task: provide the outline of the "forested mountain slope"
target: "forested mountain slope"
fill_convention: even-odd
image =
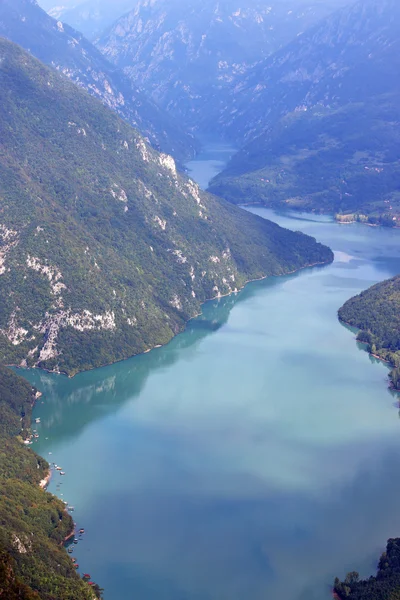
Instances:
[[[351,7],[343,8],[279,52],[252,73],[233,99],[236,104],[224,125],[238,139],[253,138],[232,160],[225,171],[212,182],[210,189],[234,202],[258,202],[324,212],[368,215],[373,220],[388,223],[400,214],[400,197],[399,136],[397,124],[400,118],[400,82],[398,76],[400,69],[400,40],[398,34],[398,23],[400,19],[400,4],[392,0],[361,0]]]
[[[400,220],[400,135],[397,125],[400,118],[400,93],[395,92],[379,96],[364,102],[350,103],[338,109],[327,109],[321,105],[304,112],[296,111],[281,119],[264,134],[250,143],[232,159],[226,170],[211,181],[209,190],[237,204],[253,202],[264,204],[268,206],[336,214],[338,219],[352,220],[357,219],[393,226]]]
[[[331,261],[332,251],[304,235],[288,231],[200,191],[197,185],[177,173],[173,159],[150,148],[139,134],[113,112],[4,38],[0,43],[0,195],[2,207],[0,222],[1,261],[0,268],[0,301],[3,307],[0,317],[0,358],[2,362],[25,363],[71,373],[119,360],[166,342],[183,328],[187,319],[198,313],[203,300],[239,289],[249,279],[286,273],[310,264]]]
[[[359,576],[358,572],[349,572],[344,582],[340,582],[338,578],[335,580],[334,591],[341,600],[397,600],[400,596],[400,538],[388,540],[386,551],[382,555],[380,559],[376,576],[363,580]]]
[[[63,540],[73,531],[73,520],[65,510],[63,502],[39,488],[39,484],[47,475],[49,464],[21,442],[30,438],[31,411],[37,394],[26,381],[8,369],[0,366],[0,555],[0,597],[6,600],[87,600],[95,599],[95,590],[90,588],[77,574],[71,560],[62,545]]]
[[[257,62],[270,55],[336,8],[350,0],[277,0],[267,3],[259,0],[188,0],[184,3],[180,0],[139,0],[131,12],[121,17],[100,38],[97,45],[107,57],[142,85],[157,102],[184,121],[188,126],[215,132],[215,127],[220,115],[232,102],[236,81],[240,81]]]
[[[358,336],[359,341],[367,343],[370,352],[390,362],[395,367],[391,374],[394,386],[400,388],[400,275],[378,284],[363,292],[359,295],[347,301],[339,311],[339,319],[361,330]]]
[[[38,6],[36,0],[1,0],[0,5],[0,34],[23,47],[43,62],[55,68],[115,111],[148,138],[156,148],[173,155],[182,162],[193,155],[197,147],[195,140],[175,120],[140,91],[134,81],[126,76],[113,65],[86,39],[76,30],[52,18]]]

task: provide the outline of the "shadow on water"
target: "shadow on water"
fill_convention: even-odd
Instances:
[[[41,422],[38,428],[43,438],[51,429],[51,437],[60,441],[74,437],[87,426],[96,420],[117,412],[126,402],[140,395],[149,377],[159,370],[168,368],[185,355],[188,348],[197,348],[207,336],[215,334],[227,324],[230,313],[235,306],[254,297],[260,288],[272,287],[299,276],[300,272],[283,277],[271,277],[267,279],[250,283],[239,293],[205,303],[201,315],[189,321],[184,332],[177,336],[168,344],[149,353],[133,357],[119,363],[80,374],[71,379],[63,375],[56,375],[39,370],[17,369],[19,373],[44,394],[35,407],[34,415],[40,417]],[[42,444],[38,442],[37,447],[39,452]],[[325,267],[314,267],[320,269]]]

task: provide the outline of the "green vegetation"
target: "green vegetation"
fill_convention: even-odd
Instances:
[[[344,322],[361,330],[357,337],[358,341],[368,344],[368,349],[372,354],[390,362],[394,368],[390,375],[394,387],[400,390],[400,276],[395,277],[373,286],[359,295],[348,300],[339,311],[339,318]]]
[[[361,581],[357,572],[350,572],[342,583],[337,577],[334,584],[334,591],[341,600],[399,600],[400,596],[400,538],[388,540],[386,552],[384,552],[380,559],[376,576]]]
[[[39,483],[47,476],[49,465],[22,442],[29,438],[32,406],[37,392],[24,380],[8,369],[0,366],[0,581],[0,597],[9,600],[94,600],[96,590],[91,589],[77,574],[72,563],[63,546],[64,539],[73,532],[73,521],[62,502],[39,487]]]
[[[177,173],[172,159],[153,150],[136,131],[103,105],[10,42],[0,39],[0,106],[0,197],[2,208],[0,219],[0,363],[33,365],[70,374],[120,360],[166,342],[183,329],[187,320],[200,311],[201,303],[210,298],[240,289],[248,280],[290,272],[310,264],[332,261],[332,251],[305,235],[288,231],[200,191],[197,185]]]
[[[172,155],[181,162],[193,157],[200,146],[193,135],[185,130],[181,123],[177,121],[167,112],[163,110],[138,89],[137,83],[108,61],[94,45],[84,38],[82,34],[68,25],[66,20],[61,27],[58,21],[47,14],[35,0],[0,0],[0,35],[23,47],[42,62],[56,69],[89,93],[100,100],[148,138],[154,147]],[[112,10],[116,10],[115,3],[112,3]]]
[[[220,195],[235,203],[259,203],[273,207],[335,214],[340,222],[360,221],[394,227],[400,219],[400,176],[399,153],[400,137],[396,123],[399,117],[399,94],[387,94],[365,102],[353,103],[334,110],[319,106],[307,111],[296,111],[287,115],[266,133],[257,138],[233,159],[227,169],[211,182],[210,191]]]

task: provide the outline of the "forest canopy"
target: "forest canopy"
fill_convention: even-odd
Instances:
[[[391,379],[395,388],[400,389],[400,275],[373,286],[360,294],[347,301],[339,311],[339,318],[344,322],[360,330],[357,337],[359,341],[367,344],[370,353],[391,363],[394,368],[391,373]]]

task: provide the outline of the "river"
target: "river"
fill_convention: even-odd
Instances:
[[[79,375],[72,379],[37,371],[23,372],[44,394],[33,414],[41,419],[35,450],[64,468],[66,476],[54,475],[49,489],[75,507],[74,518],[87,531],[73,551],[82,569],[105,588],[105,600],[267,600],[329,600],[332,579],[354,569],[365,575],[371,574],[388,537],[400,535],[400,423],[397,397],[387,389],[387,367],[369,356],[355,341],[355,333],[337,321],[337,310],[345,300],[374,283],[400,272],[400,232],[358,225],[338,225],[329,218],[306,215],[277,214],[262,208],[250,209],[292,229],[304,231],[332,247],[336,258],[332,265],[250,284],[240,294],[205,304],[203,313],[167,346],[118,364]],[[227,146],[215,146],[197,159],[202,186],[231,151]]]

